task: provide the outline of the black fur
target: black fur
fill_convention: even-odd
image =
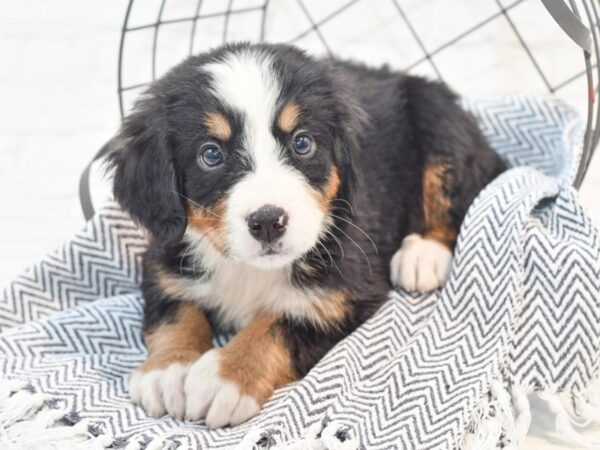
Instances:
[[[486,142],[473,118],[458,105],[456,96],[446,85],[382,68],[374,69],[358,64],[334,60],[316,60],[291,46],[238,44],[188,59],[154,84],[125,121],[118,138],[124,148],[111,156],[116,170],[114,194],[125,209],[151,232],[152,240],[146,257],[143,289],[146,302],[146,330],[174,316],[178,302],[165,295],[156,284],[151,267],[156,263],[181,276],[196,278],[206,275],[201,267],[193,267],[181,242],[186,225],[186,198],[204,206],[214,205],[250,168],[238,154],[240,142],[222,143],[230,164],[222,171],[201,171],[195,161],[195,149],[206,133],[199,119],[203,112],[217,110],[229,119],[235,136],[244,119],[223,105],[206,89],[212,79],[196,68],[242,49],[253,48],[271,55],[281,84],[281,103],[293,97],[299,102],[302,113],[302,126],[313,133],[319,149],[325,149],[309,161],[287,157],[290,164],[302,172],[313,186],[320,188],[326,183],[331,167],[336,166],[341,176],[341,187],[333,203],[334,226],[332,233],[306,255],[302,264],[295,263],[292,282],[301,289],[316,287],[344,290],[348,296],[347,316],[329,331],[284,316],[277,325],[282,329],[294,360],[297,375],[302,376],[336,343],[374,313],[392,287],[389,280],[390,259],[406,235],[424,232],[422,178],[425,162],[432,158],[448,167],[443,193],[451,200],[452,227],[458,230],[468,207],[479,191],[504,169],[504,164]],[[290,137],[274,126],[273,134],[285,147]],[[305,271],[306,264],[317,270]]]

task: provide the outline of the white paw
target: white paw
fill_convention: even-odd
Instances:
[[[134,371],[130,377],[129,384],[129,391],[133,402],[139,405],[150,415],[156,418],[162,417],[166,412],[173,417],[179,419],[184,418],[185,408],[184,383],[189,366],[179,363],[175,363],[164,369],[158,369],[147,371],[138,370]]]
[[[186,418],[190,420],[205,418],[207,426],[213,428],[240,424],[256,414],[260,409],[260,404],[252,397],[241,393],[238,385],[234,382],[224,379],[219,375],[220,365],[218,349],[212,349],[200,357],[189,369],[185,384],[186,410]]]
[[[423,238],[417,234],[411,234],[404,238],[401,248],[395,253],[391,261],[391,280],[393,284],[397,285],[410,292],[417,291],[424,293],[442,286],[447,279],[450,271],[452,259],[452,253],[448,247],[434,240]]]

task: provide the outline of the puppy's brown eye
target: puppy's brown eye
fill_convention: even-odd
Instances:
[[[315,150],[316,146],[313,138],[305,131],[300,130],[293,135],[291,144],[293,151],[297,154],[301,156],[307,156],[311,154]]]
[[[220,148],[216,143],[211,142],[203,145],[200,150],[198,158],[200,164],[207,167],[212,168],[221,164],[222,164],[224,158],[222,152]]]

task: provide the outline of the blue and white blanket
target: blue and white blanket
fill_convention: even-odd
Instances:
[[[576,192],[569,186],[578,164],[583,125],[567,106],[548,97],[518,96],[464,102],[478,118],[491,144],[513,168],[490,184],[474,201],[461,229],[450,279],[443,290],[419,297],[397,290],[375,316],[334,348],[303,380],[279,390],[259,415],[241,426],[210,431],[201,423],[180,422],[170,418],[154,419],[129,402],[127,375],[146,358],[141,329],[143,299],[139,291],[141,259],[147,242],[144,234],[115,204],[107,204],[77,235],[16,278],[0,294],[0,449],[101,448],[154,449],[158,448],[437,449],[475,449],[518,448],[527,432],[531,419],[527,395],[537,391],[555,415],[558,430],[582,445],[597,445],[574,429],[581,422],[600,421],[600,396],[593,386],[600,371],[600,244],[598,232],[578,203]],[[570,406],[559,401],[558,392],[570,397]]]

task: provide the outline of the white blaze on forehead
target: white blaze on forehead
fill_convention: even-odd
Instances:
[[[260,170],[263,165],[275,162],[279,159],[279,146],[271,132],[272,126],[275,116],[280,87],[276,74],[274,73],[270,56],[257,50],[246,49],[226,56],[224,60],[206,65],[206,71],[213,76],[212,90],[217,97],[231,108],[243,114],[244,128],[244,147],[256,170]]]
[[[268,53],[254,48],[235,51],[225,56],[223,60],[208,64],[204,68],[212,77],[211,90],[218,99],[233,110],[242,114],[243,126],[243,138],[241,150],[251,164],[251,170],[232,187],[228,195],[226,217],[230,255],[234,258],[264,268],[282,267],[301,256],[314,246],[322,231],[324,215],[314,197],[314,191],[302,173],[286,163],[282,157],[283,149],[272,134],[280,92],[280,83],[274,70],[272,57]],[[266,204],[282,207],[288,213],[289,219],[285,233],[279,242],[282,254],[271,258],[260,258],[261,244],[248,233],[247,216]]]

